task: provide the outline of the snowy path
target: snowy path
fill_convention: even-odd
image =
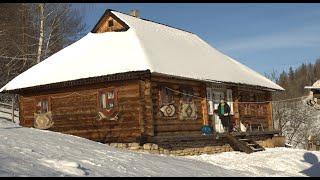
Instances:
[[[302,162],[304,154],[309,151],[288,149],[282,148],[268,149],[264,152],[249,155],[237,152],[230,152],[213,155],[206,155],[190,157],[177,157],[139,153],[115,148],[99,143],[77,137],[54,132],[29,128],[25,128],[4,120],[0,120],[0,176],[305,176],[300,171],[310,168],[310,163]],[[320,160],[320,152],[310,152],[315,154]],[[320,166],[313,166],[314,169]]]

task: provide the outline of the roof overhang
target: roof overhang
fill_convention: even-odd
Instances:
[[[275,89],[267,87],[255,85],[241,83],[237,83],[231,82],[222,81],[207,79],[197,79],[185,77],[175,75],[163,74],[165,73],[152,72],[151,74],[159,76],[175,78],[180,79],[190,80],[197,81],[205,82],[210,83],[215,83],[224,84],[232,86],[244,87],[256,89],[270,91],[283,91],[286,89],[281,90],[279,89]]]
[[[303,87],[306,89],[313,89],[320,90],[320,87],[308,86]]]

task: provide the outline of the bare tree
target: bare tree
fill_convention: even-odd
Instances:
[[[74,42],[84,35],[86,28],[85,24],[83,21],[83,13],[79,13],[78,9],[73,7],[72,3],[41,3],[25,4],[21,3],[13,4],[9,4],[3,3],[0,7],[1,12],[0,17],[0,86],[2,86],[16,76],[32,66],[38,63],[65,47]]]
[[[44,14],[44,3],[40,3],[38,4],[39,10],[40,27],[39,30],[39,39],[38,50],[37,54],[36,63],[40,63],[42,52],[42,48],[44,35],[44,19],[45,21]]]
[[[320,116],[319,111],[311,107],[306,104],[306,98],[288,101],[273,102],[273,117],[276,130],[277,128],[287,139],[287,143],[291,144],[295,147],[305,148],[306,139],[310,135],[315,135],[319,134],[320,125],[319,120],[320,122]]]
[[[86,31],[86,26],[83,20],[83,13],[80,13],[78,8],[74,8],[72,3],[67,3],[16,3],[12,4],[8,3],[2,3],[0,7],[0,85],[1,87],[7,83],[12,79],[29,68],[45,59],[58,51],[74,42],[83,36]],[[12,96],[8,94],[0,94],[0,99],[5,100],[11,99]]]

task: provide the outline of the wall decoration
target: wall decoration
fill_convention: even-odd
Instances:
[[[171,105],[163,105],[160,109],[160,110],[162,113],[164,117],[173,117],[173,116],[175,113],[175,109],[174,105],[170,104]]]
[[[109,115],[107,115],[103,112],[102,111],[98,111],[98,118],[99,116],[98,120],[100,121],[104,119],[107,119],[111,121],[116,121],[120,118],[118,116],[120,111],[120,109],[119,111],[117,107],[116,110]]]
[[[34,127],[38,129],[48,129],[52,127],[54,123],[52,120],[52,112],[50,111],[46,113],[37,114],[39,113],[34,113],[34,119],[35,119],[34,123]]]
[[[196,106],[194,102],[180,102],[180,106],[179,119],[182,120],[190,119],[194,120],[197,119],[197,110]]]

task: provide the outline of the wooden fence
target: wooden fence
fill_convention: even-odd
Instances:
[[[16,117],[20,118],[19,117],[19,115],[17,115],[16,116],[15,111],[19,109],[16,106],[15,108],[14,102],[14,98],[12,98],[11,104],[0,102],[0,119],[1,118],[5,119],[10,120],[13,122],[15,122],[14,119]],[[6,116],[1,115],[2,113],[5,114],[11,115],[10,116],[10,118],[9,118]],[[10,111],[3,110],[1,109],[7,109]]]

